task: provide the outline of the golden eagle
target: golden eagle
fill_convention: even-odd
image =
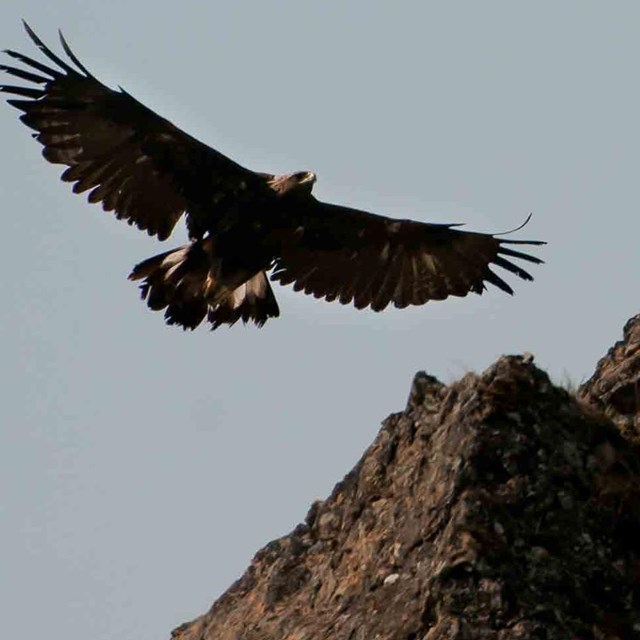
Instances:
[[[95,78],[76,57],[60,33],[67,62],[50,51],[25,22],[26,31],[38,48],[56,66],[49,66],[15,51],[4,52],[23,66],[0,66],[1,70],[31,84],[27,86],[1,85],[0,90],[18,97],[7,102],[22,111],[21,120],[36,132],[32,136],[44,146],[43,155],[49,162],[67,165],[61,180],[72,183],[75,194],[89,191],[88,202],[101,203],[104,209],[164,241],[184,213],[191,243],[140,262],[128,278],[142,281],[141,292],[151,310],[165,309],[166,322],[192,330],[206,318],[213,328],[241,320],[262,326],[268,318],[280,315],[266,272],[272,270],[271,279],[317,297],[380,311],[391,303],[400,308],[485,290],[487,282],[512,295],[512,288],[490,268],[494,264],[526,281],[533,278],[510,258],[538,264],[542,261],[507,245],[539,245],[543,242],[497,239],[494,235],[462,231],[452,224],[434,224],[390,218],[317,200],[311,193],[317,176],[306,171],[277,176],[250,171],[175,127],[122,90],[111,90]]]

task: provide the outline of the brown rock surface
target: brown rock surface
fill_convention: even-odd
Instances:
[[[593,376],[579,389],[579,395],[610,417],[627,437],[640,444],[640,314],[631,318],[625,325],[622,340],[617,342],[599,362]]]
[[[373,444],[326,501],[314,502],[303,524],[258,552],[247,571],[203,616],[174,630],[173,640],[288,640],[591,639],[640,638],[640,455],[623,435],[638,417],[637,406],[628,402],[627,384],[638,385],[639,317],[625,327],[625,342],[617,344],[600,363],[596,375],[580,390],[581,400],[554,386],[528,355],[503,357],[481,375],[470,374],[448,388],[425,373],[416,374],[406,411],[388,416]],[[606,417],[613,397],[616,413],[625,415],[623,433]]]

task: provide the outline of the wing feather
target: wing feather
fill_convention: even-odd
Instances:
[[[7,65],[0,65],[0,71],[2,71],[9,74],[24,80],[38,84],[43,84],[47,82],[49,78],[35,74],[29,71],[15,67]]]
[[[517,242],[515,241],[502,240],[498,253],[530,262],[530,263],[539,264],[543,263],[543,261],[535,256],[531,256],[522,252],[518,251],[512,250],[504,246],[502,244]],[[541,244],[537,243],[530,242],[526,244]]]
[[[533,278],[528,272],[515,264],[510,262],[499,256],[496,256],[492,262],[496,265],[501,267],[504,269],[513,273],[522,279],[531,281]]]
[[[4,53],[24,64],[36,69],[52,79],[56,79],[62,76],[60,72],[49,67],[29,57],[12,50],[5,50]]]
[[[371,308],[375,311],[379,311],[383,310],[389,305],[393,298],[395,291],[397,279],[400,277],[400,271],[401,265],[399,260],[393,259],[382,272],[382,278],[379,286],[371,292],[367,302],[371,304]]]

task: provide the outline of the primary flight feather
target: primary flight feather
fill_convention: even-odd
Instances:
[[[206,319],[213,328],[241,320],[262,326],[268,318],[280,315],[267,273],[271,269],[271,279],[322,299],[380,311],[392,303],[401,308],[474,292],[481,294],[487,282],[510,294],[513,289],[491,267],[499,267],[527,281],[534,278],[513,260],[539,264],[541,259],[513,249],[512,245],[541,245],[540,241],[506,240],[487,234],[462,231],[452,225],[400,220],[319,201],[312,194],[316,174],[304,171],[279,176],[251,171],[175,127],[124,91],[108,89],[83,66],[60,34],[67,62],[49,50],[25,22],[27,33],[54,67],[13,51],[4,52],[21,66],[1,65],[0,70],[26,83],[0,86],[1,91],[17,96],[7,102],[22,111],[21,121],[34,130],[47,161],[68,166],[61,179],[73,183],[74,193],[89,192],[87,199],[164,241],[184,214],[191,243],[145,260],[134,268],[129,279],[142,281],[141,292],[151,310],[165,310],[166,321],[192,330]]]

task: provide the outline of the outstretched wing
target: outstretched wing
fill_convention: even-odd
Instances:
[[[329,301],[336,300],[344,304],[354,303],[357,308],[370,307],[379,312],[391,303],[400,308],[455,296],[465,296],[468,292],[482,293],[487,282],[510,294],[514,291],[491,267],[500,267],[524,280],[533,280],[532,275],[510,260],[518,260],[538,264],[543,260],[511,248],[507,245],[540,245],[546,243],[537,241],[500,240],[492,235],[462,231],[446,224],[430,224],[407,220],[397,220],[311,199],[308,206],[292,217],[291,231],[283,242],[281,254],[276,261],[272,279],[284,284],[293,283],[294,289]]]
[[[0,91],[20,97],[7,102],[24,112],[20,120],[37,132],[33,135],[44,147],[43,156],[51,162],[69,166],[62,175],[63,181],[72,182],[74,193],[89,191],[89,202],[101,202],[104,209],[162,240],[168,237],[181,215],[188,212],[187,223],[192,235],[199,236],[214,223],[216,211],[222,211],[239,196],[246,197],[251,189],[264,189],[264,177],[246,169],[185,133],[122,90],[113,91],[100,82],[79,62],[60,33],[61,44],[70,61],[63,60],[47,48],[25,22],[25,29],[38,48],[55,66],[49,66],[14,51],[5,51],[23,67],[0,65],[0,70],[32,84],[28,86],[1,85]]]

